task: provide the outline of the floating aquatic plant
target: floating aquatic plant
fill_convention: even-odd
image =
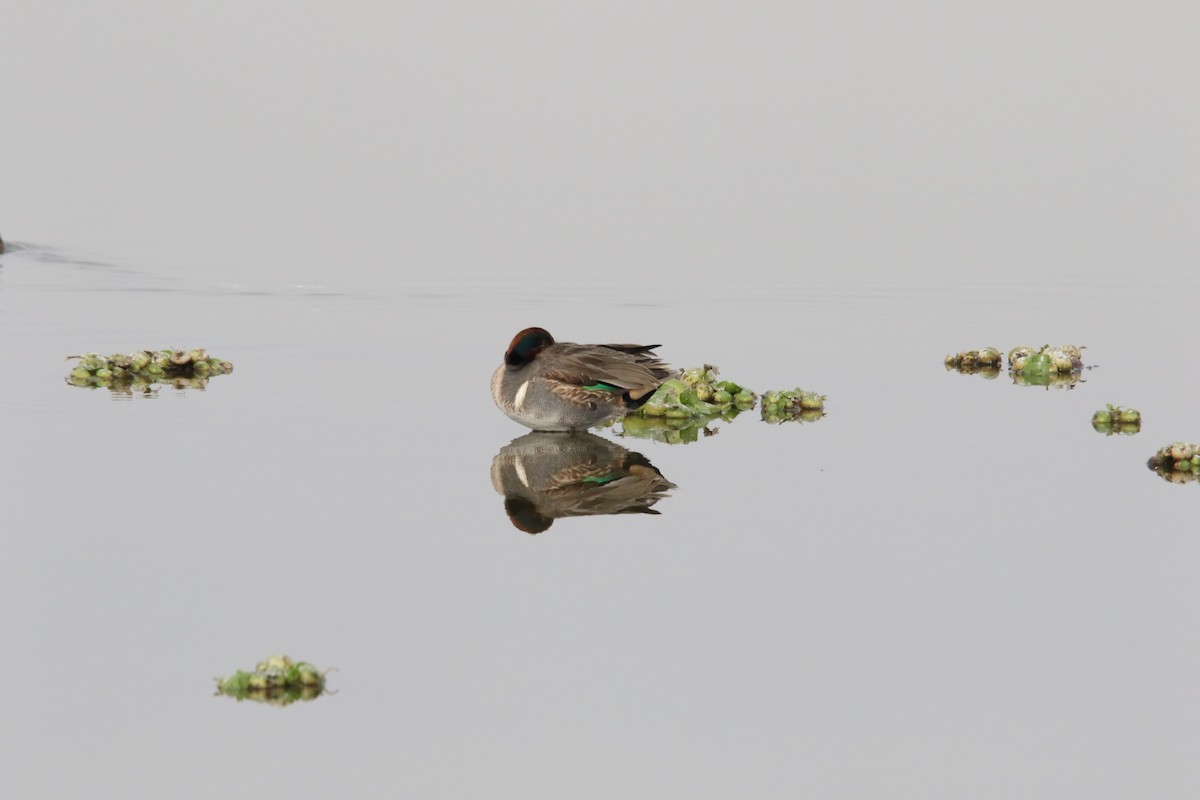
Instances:
[[[1141,414],[1135,409],[1129,409],[1108,404],[1106,409],[1095,412],[1092,418],[1092,426],[1095,431],[1108,435],[1119,434],[1131,435],[1140,432]]]
[[[167,383],[178,389],[203,389],[211,376],[227,374],[233,371],[232,363],[210,356],[204,348],[188,350],[145,350],[127,354],[116,354],[105,356],[95,353],[67,356],[78,361],[66,380],[72,385],[84,388],[108,388],[115,392],[130,394],[135,392],[150,393],[154,384]]]
[[[240,670],[227,678],[217,678],[217,693],[233,697],[239,701],[250,700],[277,705],[287,705],[298,700],[313,700],[325,691],[325,676],[330,670],[321,671],[308,662],[294,662],[286,655],[275,655],[256,665],[255,670],[250,672]]]
[[[1200,481],[1200,445],[1180,441],[1161,447],[1147,463],[1148,467],[1166,480],[1173,483],[1184,483]]]
[[[716,417],[751,409],[757,401],[757,395],[752,391],[734,382],[718,379],[718,368],[710,364],[702,367],[684,370],[679,377],[665,381],[646,402],[633,414],[644,417],[660,417],[672,419],[686,419],[698,417]]]
[[[1083,366],[1081,356],[1082,346],[1066,345],[1055,346],[1045,345],[1040,348],[1025,346],[1014,348],[1009,352],[1009,368],[1014,384],[1061,388],[1073,388],[1078,381]]]
[[[999,349],[991,347],[985,347],[978,350],[965,351],[952,355],[947,355],[944,360],[944,364],[947,371],[957,371],[963,374],[980,374],[989,379],[993,379],[999,375],[1003,365],[1003,354]]]
[[[763,393],[761,400],[761,420],[774,424],[791,421],[815,422],[823,417],[825,396],[797,388],[793,390],[771,390]]]
[[[1055,346],[1045,345],[1040,348],[1025,346],[1014,348],[1009,352],[1009,369],[1017,373],[1036,373],[1043,372],[1061,374],[1078,373],[1082,368],[1082,346],[1070,345]]]

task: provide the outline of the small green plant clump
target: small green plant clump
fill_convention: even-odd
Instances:
[[[1175,483],[1186,483],[1200,481],[1200,445],[1182,442],[1175,442],[1159,449],[1155,455],[1148,461],[1147,466],[1166,480]]]
[[[721,417],[730,418],[740,412],[753,408],[757,401],[757,396],[754,392],[731,381],[718,380],[718,368],[710,365],[683,371],[679,377],[665,381],[635,414],[645,417],[660,417],[678,419],[701,417]]]
[[[1014,348],[1009,352],[1009,369],[1015,384],[1063,388],[1072,388],[1078,380],[1083,367],[1081,351],[1084,347],[1073,345],[1065,345],[1055,346],[1045,345],[1040,348],[1025,346]]]
[[[761,416],[763,421],[774,424],[791,421],[815,422],[824,416],[824,404],[826,396],[796,388],[792,390],[769,390],[762,395]]]
[[[991,379],[998,376],[1003,366],[1003,354],[999,349],[991,347],[985,347],[978,350],[965,351],[952,355],[947,355],[944,360],[944,364],[947,371],[957,371],[963,374],[981,374],[985,377]]]
[[[70,384],[86,388],[106,387],[118,390],[133,388],[144,389],[155,383],[173,383],[179,388],[203,388],[210,376],[227,374],[233,371],[232,363],[210,356],[204,348],[188,350],[145,350],[127,354],[115,354],[108,356],[92,353],[66,357],[79,360],[66,380]]]
[[[240,670],[227,678],[217,678],[217,694],[231,696],[239,701],[250,700],[277,705],[287,705],[298,700],[313,700],[325,691],[325,676],[329,670],[321,671],[308,662],[294,662],[286,655],[275,655],[256,665],[254,672]]]
[[[1093,429],[1106,435],[1121,434],[1131,435],[1139,432],[1141,424],[1141,413],[1135,409],[1129,409],[1108,404],[1106,409],[1095,412],[1092,418],[1092,425]]]
[[[1009,368],[1019,373],[1043,371],[1064,374],[1081,371],[1082,367],[1082,346],[1066,345],[1055,346],[1045,345],[1040,348],[1025,346],[1014,348],[1009,352]]]

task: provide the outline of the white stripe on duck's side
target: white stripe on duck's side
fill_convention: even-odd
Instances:
[[[513,463],[514,463],[515,470],[521,482],[526,488],[531,487],[521,459],[517,458]]]
[[[518,410],[521,409],[528,389],[531,381],[527,380],[520,385],[515,395],[514,402],[514,408]]]

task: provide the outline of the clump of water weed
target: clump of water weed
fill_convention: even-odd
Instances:
[[[1098,432],[1110,436],[1114,434],[1120,434],[1131,435],[1139,432],[1141,424],[1141,413],[1137,410],[1107,404],[1105,409],[1095,412],[1092,417],[1092,428]]]
[[[321,671],[308,662],[296,662],[284,655],[274,655],[256,665],[253,672],[240,670],[227,678],[217,678],[217,694],[231,696],[239,701],[248,700],[276,705],[288,705],[298,700],[312,700],[325,692],[325,677],[330,670]]]
[[[67,356],[67,360],[76,359],[77,363],[66,379],[69,384],[83,388],[107,388],[115,392],[127,394],[152,392],[154,384],[169,384],[178,389],[204,389],[210,377],[233,372],[233,363],[209,355],[203,347],[189,350],[144,350],[126,354],[101,355],[97,353]]]
[[[798,388],[791,390],[770,390],[763,393],[761,401],[761,417],[763,421],[776,424],[788,421],[815,422],[825,415],[824,407],[826,396]]]
[[[1172,483],[1188,483],[1200,481],[1200,445],[1178,441],[1160,448],[1146,465],[1159,476]]]

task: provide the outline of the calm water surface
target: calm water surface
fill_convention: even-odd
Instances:
[[[811,786],[815,794],[981,794],[1173,795],[1195,784],[1200,542],[1195,523],[1200,487],[1167,485],[1143,465],[1161,443],[1199,437],[1189,340],[1164,323],[1162,308],[1200,300],[1195,275],[1158,273],[1137,281],[1016,285],[1000,281],[786,279],[727,286],[648,281],[638,287],[420,281],[371,291],[280,283],[241,287],[22,242],[0,258],[0,423],[7,536],[0,572],[9,690],[4,708],[8,780],[48,798],[122,789],[136,795],[253,797],[261,792],[331,795],[357,784],[367,796],[466,796],[500,788],[542,796],[751,796]],[[523,431],[491,406],[487,381],[514,330],[536,323],[572,340],[654,340],[677,366],[717,363],[725,376],[759,389],[802,386],[828,394],[828,416],[815,424],[767,426],[752,412],[689,446],[620,439],[677,486],[653,506],[660,514],[561,518],[536,538],[513,527],[491,482],[493,458]],[[203,345],[237,365],[205,390],[132,398],[64,385],[67,353]],[[944,372],[941,357],[960,348],[1082,342],[1090,369],[1074,390],[1044,390]],[[211,680],[277,651],[332,667],[335,695],[281,709],[213,697]],[[1138,406],[1146,418],[1139,436],[1106,438],[1090,430],[1089,415],[1107,402]]]
[[[0,256],[0,630],[5,691],[0,706],[0,798],[496,797],[526,800],[716,798],[1111,799],[1200,797],[1200,486],[1170,486],[1144,466],[1163,443],[1200,440],[1195,366],[1200,295],[1197,3],[917,2],[453,3],[53,3],[5,0],[0,45],[0,234],[16,247]],[[828,416],[813,424],[768,426],[751,413],[692,444],[673,446],[600,432],[593,457],[629,450],[659,513],[562,517],[535,537],[513,526],[494,484],[548,472],[489,399],[489,379],[513,333],[533,324],[569,341],[661,342],[660,355],[677,366],[720,365],[723,376],[757,389],[802,387],[828,395]],[[204,390],[131,397],[67,386],[68,354],[201,345],[237,366]],[[1089,368],[1075,389],[1050,391],[945,372],[942,357],[961,349],[1083,343]],[[331,696],[278,708],[213,696],[213,681],[275,652],[334,668]],[[1107,402],[1141,409],[1141,434],[1104,438],[1088,421]]]

